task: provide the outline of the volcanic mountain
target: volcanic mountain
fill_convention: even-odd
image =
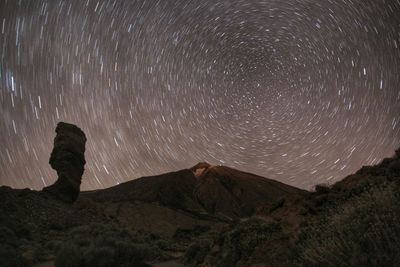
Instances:
[[[139,178],[107,189],[83,193],[83,196],[88,197],[99,202],[133,202],[137,201],[149,203],[156,203],[169,208],[199,214],[207,214],[221,219],[230,220],[251,216],[258,207],[263,206],[271,205],[283,198],[288,197],[292,198],[300,196],[304,196],[309,192],[279,182],[249,173],[223,166],[213,166],[207,163],[200,163],[191,168],[159,175]]]

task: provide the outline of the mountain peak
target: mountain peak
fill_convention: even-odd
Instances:
[[[193,173],[196,178],[198,178],[202,176],[212,168],[214,167],[214,166],[206,162],[200,162],[191,168],[190,169]]]

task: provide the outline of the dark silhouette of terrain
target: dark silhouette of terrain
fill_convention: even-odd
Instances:
[[[27,189],[14,189],[4,186],[0,187],[0,266],[70,266],[286,266],[399,266],[400,260],[400,150],[391,158],[384,159],[380,164],[361,168],[358,172],[330,186],[317,185],[312,193],[269,179],[223,166],[213,166],[207,163],[200,163],[191,168],[150,177],[144,177],[102,190],[78,192],[85,163],[84,154],[86,138],[83,132],[74,125],[59,123],[50,162],[59,175],[56,183],[39,192]]]
[[[84,157],[86,138],[84,132],[76,126],[68,123],[60,122],[55,129],[57,134],[54,140],[54,147],[49,162],[52,168],[56,170],[58,175],[57,181],[52,185],[43,189],[45,191],[50,193],[64,201],[73,202],[77,199],[80,191],[81,178],[84,172],[84,166],[86,162]]]
[[[96,201],[103,202],[107,201],[116,202],[131,202],[138,201],[150,203],[156,202],[166,207],[176,210],[186,211],[195,214],[206,214],[217,218],[218,219],[230,221],[244,217],[251,216],[257,207],[272,204],[284,197],[295,197],[307,195],[306,191],[269,179],[223,166],[212,166],[207,163],[200,163],[192,168],[150,177],[144,177],[127,182],[107,189],[85,193],[84,195]]]

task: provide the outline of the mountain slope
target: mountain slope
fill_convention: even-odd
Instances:
[[[207,213],[220,218],[233,219],[250,216],[259,206],[271,205],[282,198],[287,197],[305,196],[307,192],[303,190],[269,179],[223,166],[212,166],[206,163],[200,163],[192,168],[150,177],[144,177],[121,184],[107,189],[90,192],[84,192],[82,195],[96,201],[105,202],[132,202],[139,201],[149,203],[156,202],[163,206],[173,209],[197,213]]]

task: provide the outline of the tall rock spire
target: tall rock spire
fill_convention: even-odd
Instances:
[[[44,188],[43,191],[47,192],[64,201],[72,203],[76,200],[79,194],[80,190],[81,179],[84,172],[85,159],[84,155],[85,149],[86,137],[83,131],[75,125],[67,123],[59,122],[56,128],[56,136],[54,140],[54,145],[49,162],[52,168],[56,170],[58,175],[58,179],[54,184]]]

